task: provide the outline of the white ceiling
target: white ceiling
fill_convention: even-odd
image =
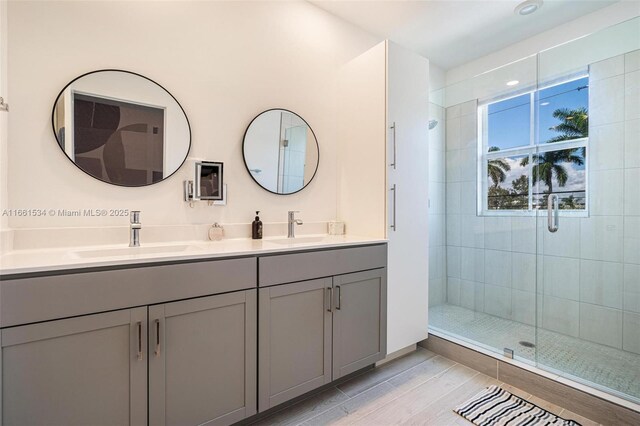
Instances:
[[[546,0],[541,8],[532,15],[522,16],[514,13],[514,9],[522,0],[439,0],[406,1],[394,0],[309,0],[315,5],[374,34],[394,41],[424,55],[437,65],[449,69],[490,53],[584,15],[617,2],[617,0]]]

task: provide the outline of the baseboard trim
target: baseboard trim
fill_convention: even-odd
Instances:
[[[383,359],[379,361],[375,364],[376,366],[377,367],[387,363],[391,361],[401,357],[414,351],[417,349],[417,343],[396,351],[390,354],[389,354]]]
[[[417,344],[433,352],[475,369],[498,380],[509,384],[548,401],[554,402],[575,413],[605,425],[640,425],[640,410],[630,407],[636,405],[626,400],[624,405],[616,403],[570,385],[566,379],[559,381],[551,374],[516,361],[511,363],[506,357],[502,359],[487,353],[482,349],[478,350],[467,343],[455,342],[448,338],[430,334],[428,339],[422,341]]]

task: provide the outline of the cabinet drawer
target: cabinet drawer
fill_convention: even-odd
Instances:
[[[259,286],[263,287],[273,285],[319,278],[377,268],[385,267],[387,260],[387,244],[341,249],[334,249],[319,251],[259,257]]]
[[[233,259],[121,269],[0,281],[0,326],[5,327],[28,323],[81,315],[136,306],[140,306],[251,288],[256,286],[257,276],[256,258]]]

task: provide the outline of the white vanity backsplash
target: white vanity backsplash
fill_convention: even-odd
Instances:
[[[1,253],[17,250],[56,248],[120,244],[128,245],[129,237],[129,228],[128,223],[124,226],[102,227],[68,227],[46,228],[21,228],[2,231],[0,235],[0,245]],[[184,225],[145,225],[143,211],[141,235],[141,244],[164,243],[183,241],[208,241],[208,231],[212,224]],[[225,239],[251,238],[251,223],[223,223]],[[327,234],[327,222],[305,222],[296,229],[297,237],[305,235]],[[264,223],[264,237],[287,237],[287,222],[282,222]]]

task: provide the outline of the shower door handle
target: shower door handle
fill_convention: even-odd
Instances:
[[[551,194],[548,198],[547,206],[548,220],[548,228],[549,232],[554,233],[558,231],[559,225],[559,198],[557,194]]]

